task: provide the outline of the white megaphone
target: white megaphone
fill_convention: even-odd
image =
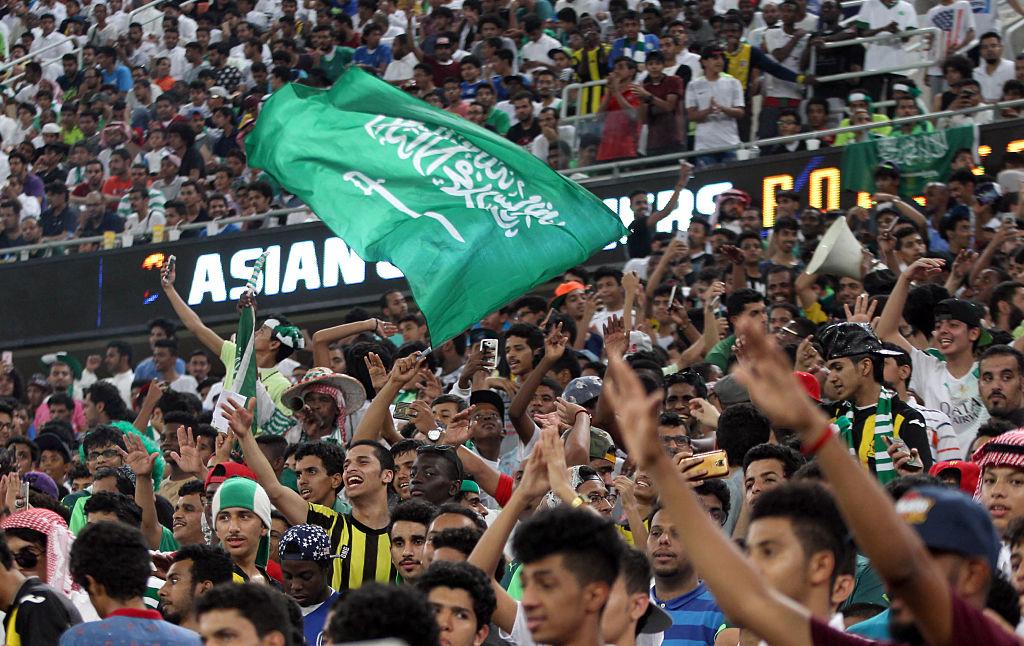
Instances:
[[[818,245],[805,271],[809,274],[829,274],[861,280],[862,246],[850,229],[845,217],[839,217],[829,228]]]

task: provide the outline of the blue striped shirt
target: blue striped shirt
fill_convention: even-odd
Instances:
[[[672,599],[662,600],[657,597],[653,586],[651,590],[652,601],[672,616],[673,624],[664,634],[663,646],[713,646],[716,632],[726,619],[712,595],[702,581],[695,589],[688,593]]]

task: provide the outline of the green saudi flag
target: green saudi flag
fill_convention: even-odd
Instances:
[[[255,321],[255,310],[251,307],[242,307],[240,311],[239,321],[235,339],[236,349],[231,386],[234,392],[246,397],[246,400],[257,397],[257,383],[259,379],[254,347]],[[263,253],[255,262],[252,273],[244,289],[250,293],[255,293],[264,269],[267,253]]]
[[[245,144],[250,166],[262,169],[313,209],[322,221],[366,261],[388,261],[403,271],[428,324],[435,347],[531,288],[586,260],[608,243],[627,234],[619,219],[596,196],[548,167],[544,162],[502,137],[453,114],[432,107],[357,68],[351,68],[328,91],[292,83],[276,91],[267,102]]]
[[[920,134],[885,137],[848,145],[843,148],[842,165],[842,187],[847,190],[875,193],[874,172],[879,164],[886,161],[896,162],[901,173],[901,192],[906,197],[922,196],[926,184],[935,181],[945,181],[949,174],[951,161],[958,150],[966,148],[974,153],[977,149],[978,135],[977,126],[964,126]]]

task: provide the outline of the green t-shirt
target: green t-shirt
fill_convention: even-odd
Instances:
[[[492,126],[499,134],[504,135],[507,133],[511,126],[509,116],[503,111],[492,107],[492,108],[484,124]]]
[[[319,66],[325,73],[332,84],[336,81],[350,64],[353,58],[354,52],[352,48],[340,46],[336,46],[333,52],[329,55],[321,55]]]
[[[723,372],[727,371],[729,358],[732,356],[732,349],[736,339],[735,335],[730,335],[716,344],[708,354],[705,362],[718,366]]]

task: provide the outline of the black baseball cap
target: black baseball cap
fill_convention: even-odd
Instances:
[[[986,345],[992,342],[991,334],[982,326],[982,312],[980,307],[974,303],[963,299],[951,298],[939,301],[934,308],[935,321],[953,320],[962,322],[969,327],[981,329],[981,335],[978,340],[978,345]]]

